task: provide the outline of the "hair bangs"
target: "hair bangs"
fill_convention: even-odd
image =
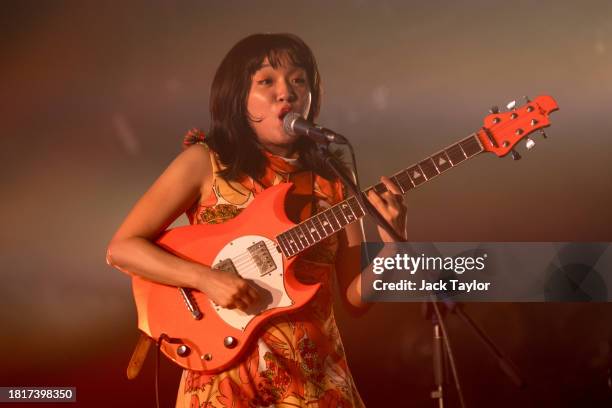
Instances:
[[[313,64],[312,58],[309,58],[309,52],[299,48],[294,44],[288,43],[280,44],[261,44],[267,46],[257,51],[260,51],[253,54],[247,64],[247,71],[250,76],[254,75],[263,65],[266,58],[272,68],[276,69],[292,65],[310,71]]]

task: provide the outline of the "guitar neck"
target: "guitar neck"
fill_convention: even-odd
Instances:
[[[277,236],[277,241],[281,250],[286,257],[293,256],[323,240],[353,222],[364,216],[366,212],[355,197],[352,196],[315,215]],[[403,194],[421,185],[448,170],[481,153],[484,149],[478,135],[475,133],[413,165],[394,174],[390,178],[398,187]],[[381,182],[364,190],[364,194],[373,189],[377,194],[387,191],[386,186]]]

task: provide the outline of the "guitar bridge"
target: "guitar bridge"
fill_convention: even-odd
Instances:
[[[269,274],[277,268],[277,267],[264,241],[260,241],[247,248],[260,273],[262,277]]]

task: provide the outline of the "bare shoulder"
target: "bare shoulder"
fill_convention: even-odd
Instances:
[[[194,144],[182,151],[171,164],[173,165],[190,167],[194,171],[201,171],[206,172],[207,170],[211,171],[210,154],[210,150],[206,145],[200,144]]]
[[[178,155],[168,167],[165,172],[167,176],[176,181],[193,186],[199,186],[198,190],[204,190],[206,185],[210,184],[212,177],[212,168],[209,148],[201,144],[194,144],[186,149]]]
[[[138,201],[132,209],[115,235],[116,238],[121,238],[138,236],[152,239],[174,221],[180,214],[184,212],[197,200],[204,188],[209,188],[212,182],[212,168],[209,151],[206,146],[194,145],[181,152],[170,164]]]

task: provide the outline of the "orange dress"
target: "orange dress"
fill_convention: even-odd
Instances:
[[[296,263],[296,273],[300,278],[323,284],[314,299],[299,311],[279,316],[269,321],[260,333],[260,337],[253,342],[242,361],[234,367],[219,373],[210,375],[195,371],[183,370],[177,398],[176,407],[216,408],[221,407],[243,408],[260,407],[344,407],[364,407],[352,379],[332,309],[332,281],[336,251],[338,244],[335,234],[306,251]],[[313,205],[315,212],[342,199],[342,189],[339,182],[331,182],[318,176],[306,177],[292,177],[300,172],[293,163],[277,156],[266,153],[269,163],[264,176],[259,182],[247,177],[239,181],[228,181],[214,173],[212,193],[186,212],[191,223],[220,223],[237,216],[265,187],[290,180],[299,184],[299,180],[310,180],[314,184],[310,187],[314,196]],[[202,132],[192,131],[186,137],[185,144],[202,143],[203,136]],[[210,151],[214,172],[222,168],[216,154]]]

